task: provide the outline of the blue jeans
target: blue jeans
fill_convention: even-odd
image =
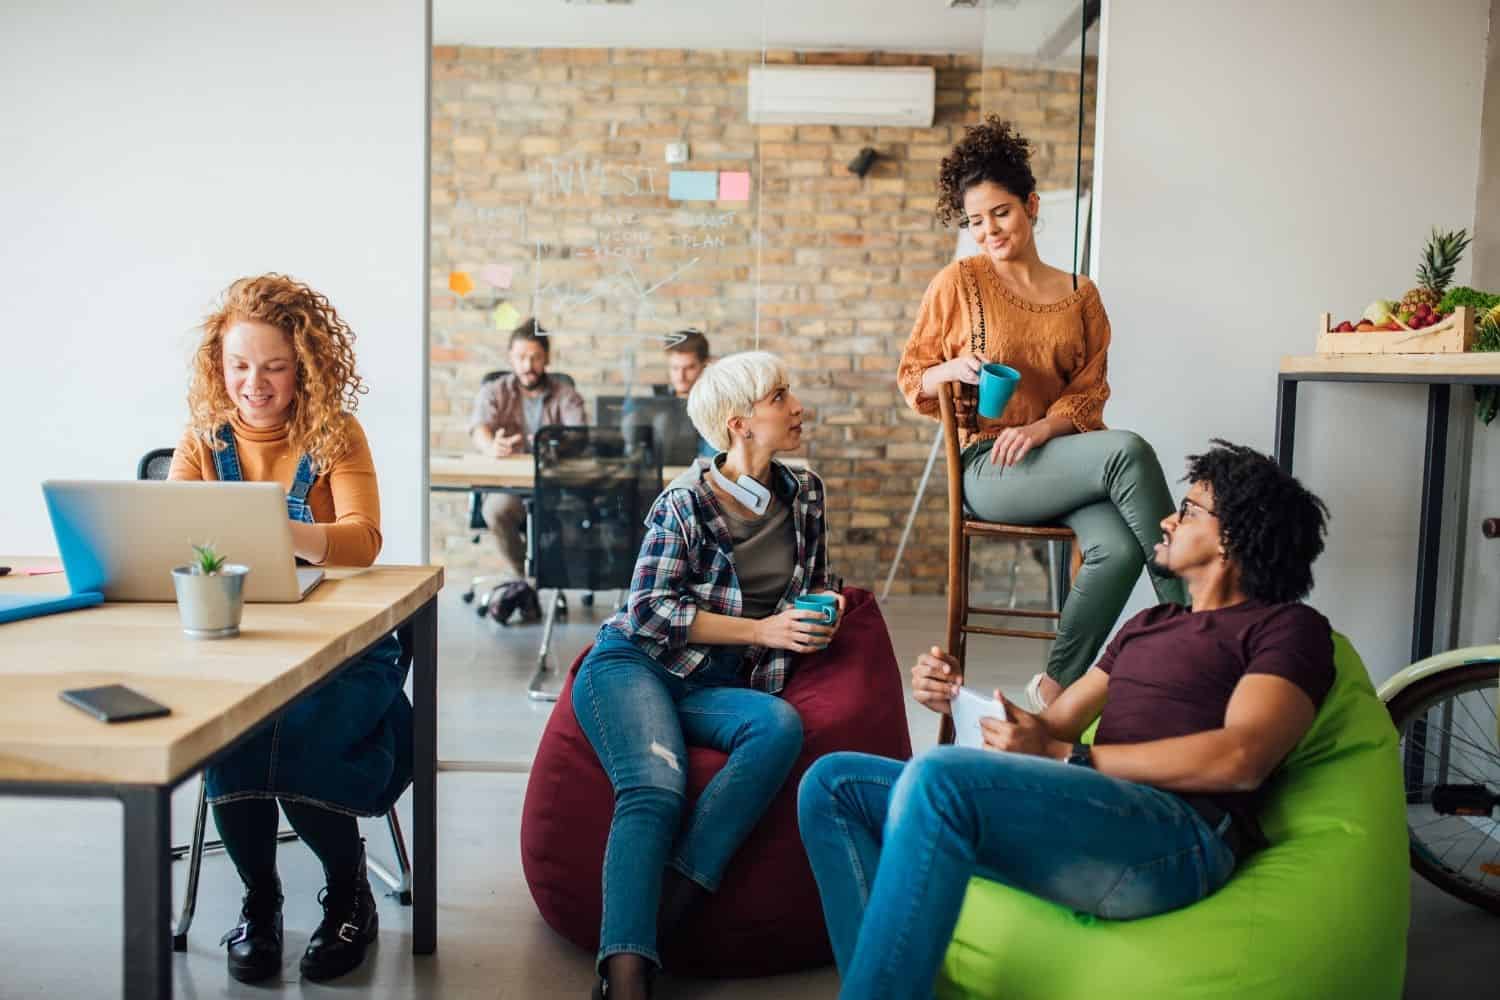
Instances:
[[[795,709],[774,695],[745,688],[738,672],[741,648],[723,649],[686,678],[674,675],[623,635],[604,628],[573,682],[572,699],[576,717],[609,776],[616,797],[603,868],[603,913],[598,961],[622,951],[642,955],[659,965],[656,925],[663,875],[667,864],[709,892],[717,889],[726,865],[784,783],[802,748],[802,723]],[[686,819],[687,745],[714,748],[729,755],[726,763],[705,788]]]
[[[816,878],[845,998],[928,998],[953,932],[970,878],[977,874],[1071,908],[1111,919],[1133,919],[1181,908],[1214,892],[1228,880],[1236,861],[1221,837],[1186,802],[1169,793],[1049,759],[943,745],[904,763],[864,754],[838,752],[818,760],[802,779],[799,791],[799,828]]]

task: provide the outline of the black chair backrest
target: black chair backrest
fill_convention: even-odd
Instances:
[[[137,469],[137,480],[167,480],[175,448],[158,448],[147,452],[139,461]]]
[[[575,427],[549,425],[538,430],[533,442],[535,466],[532,519],[532,557],[538,587],[598,590],[627,589],[631,582],[648,509],[661,490],[661,458],[648,439],[629,444],[618,427]]]

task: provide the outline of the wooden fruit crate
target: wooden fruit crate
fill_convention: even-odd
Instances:
[[[1472,350],[1474,339],[1474,311],[1468,307],[1459,306],[1451,314],[1435,325],[1419,329],[1341,333],[1332,331],[1332,314],[1321,313],[1316,352],[1320,354],[1415,354],[1460,353]]]

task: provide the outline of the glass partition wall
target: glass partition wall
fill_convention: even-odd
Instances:
[[[655,0],[595,5],[533,0],[507,5],[435,0],[432,125],[431,366],[432,558],[448,567],[442,610],[439,752],[447,767],[523,770],[553,705],[526,696],[544,630],[540,624],[498,624],[461,599],[471,577],[497,566],[496,539],[471,519],[472,483],[484,464],[468,434],[475,396],[487,374],[510,371],[510,331],[532,318],[550,334],[550,373],[568,375],[584,399],[589,423],[617,422],[623,401],[669,394],[667,345],[688,328],[704,333],[715,357],[759,347],[782,355],[810,417],[802,456],[826,481],[831,559],[848,584],[892,593],[892,615],[915,614],[939,633],[946,558],[944,485],[939,474],[918,497],[935,425],[909,412],[893,383],[896,364],[927,283],[959,248],[961,232],[939,226],[934,215],[938,161],[985,110],[1011,118],[1033,140],[1044,199],[1043,256],[1060,267],[1071,257],[1079,80],[1086,95],[1084,177],[1091,165],[1093,62],[1078,75],[1080,10],[1062,0],[1004,0],[979,8],[933,0],[895,6],[875,19],[860,0],[763,0],[726,6]],[[551,637],[552,690],[621,596],[572,590]],[[1019,604],[1045,602],[1045,578],[1030,555],[997,548],[978,559],[976,586],[1005,593],[1013,583]],[[772,74],[763,121],[750,120],[752,70],[853,70],[833,122],[812,93],[828,78]],[[902,120],[897,92],[875,99],[888,80],[863,73],[896,69],[930,77],[931,117]],[[877,118],[858,122],[862,94]],[[1025,649],[1040,662],[1043,643]]]

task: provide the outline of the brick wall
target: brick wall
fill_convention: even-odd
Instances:
[[[745,117],[747,68],[761,60],[759,52],[658,50],[542,50],[439,47],[434,54],[432,229],[432,445],[435,451],[463,450],[468,409],[483,372],[506,367],[503,321],[535,311],[554,334],[553,368],[573,375],[585,397],[666,380],[660,336],[689,324],[706,330],[717,355],[759,347],[780,353],[793,370],[794,389],[812,412],[806,455],[828,484],[830,540],[837,568],[850,582],[877,588],[884,581],[937,425],[910,413],[894,388],[896,362],[927,281],[952,257],[956,236],[933,220],[937,163],[984,107],[1012,118],[1037,145],[1035,164],[1043,189],[1072,187],[1078,74],[980,67],[977,57],[768,51],[766,62],[934,66],[937,72],[937,113],[933,128],[751,126]],[[945,482],[938,466],[893,592],[940,592],[946,572]],[[490,545],[472,546],[462,496],[433,495],[433,557],[457,566],[485,560]],[[668,197],[670,170],[749,171],[753,190],[748,202],[682,202]],[[1004,578],[1011,554],[990,545],[978,571]],[[866,145],[882,155],[863,180],[844,167]],[[675,168],[664,163],[665,143],[687,141],[692,160]],[[454,269],[474,275],[477,288],[461,297],[448,289]],[[1036,592],[1036,565],[1027,559],[1023,584]]]

